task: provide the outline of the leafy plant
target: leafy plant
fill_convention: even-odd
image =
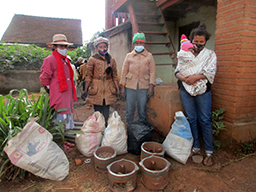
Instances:
[[[25,177],[25,171],[11,164],[10,161],[4,151],[4,147],[7,145],[8,141],[17,135],[23,128],[29,120],[31,118],[37,118],[37,123],[49,131],[53,136],[53,140],[58,143],[63,142],[64,140],[64,122],[57,122],[53,123],[53,121],[56,117],[57,113],[54,113],[53,109],[49,107],[49,95],[46,93],[42,93],[42,95],[35,101],[33,94],[31,99],[29,98],[28,93],[26,89],[19,90],[21,91],[15,90],[10,91],[9,95],[4,96],[0,94],[0,178],[13,179],[13,180],[17,177]],[[18,92],[18,96],[14,98],[14,94]],[[7,100],[4,104],[4,97]],[[60,111],[67,110],[65,109],[61,109]]]
[[[215,140],[214,142],[214,146],[218,151],[221,147],[221,142],[219,140]]]
[[[1,41],[0,46],[0,72],[4,73],[9,70],[40,70],[41,67],[43,63],[44,58],[50,55],[51,55],[51,51],[45,49],[32,44],[30,45],[22,45],[17,43],[12,45],[8,45]],[[68,55],[72,58],[73,62],[77,61],[78,57],[89,58],[91,54],[91,50],[88,46],[89,43],[97,38],[104,30],[103,28],[102,31],[97,31],[89,41],[85,41],[84,46],[78,48],[72,51],[68,51]]]
[[[44,58],[45,58],[50,55],[51,55],[51,51],[45,49],[37,46],[35,45],[21,45],[17,44],[11,45],[6,45],[2,44],[1,46],[0,44],[0,71],[4,73],[9,70],[40,70],[41,67],[43,63]],[[78,58],[78,57],[89,58],[91,53],[90,49],[87,46],[89,42],[88,42],[82,47],[80,47],[72,51],[68,51],[68,54],[72,59],[74,63]]]
[[[72,51],[68,51],[67,55],[69,55],[72,59],[72,61],[73,63],[77,61],[78,57],[81,57],[89,59],[89,58],[91,55],[91,49],[88,47],[89,43],[93,41],[100,36],[100,34],[105,30],[103,29],[100,31],[96,31],[98,32],[94,33],[92,38],[91,39],[84,42],[84,46],[78,48]]]
[[[225,110],[226,109],[222,108],[221,109],[213,111],[212,110],[211,117],[212,124],[213,130],[213,134],[214,136],[218,136],[218,134],[219,134],[221,130],[228,130],[225,127],[224,123],[221,121],[219,120],[222,120],[224,117]]]
[[[0,47],[0,71],[5,72],[10,69],[17,70],[40,70],[41,67],[43,62],[44,58],[51,54],[51,52],[35,45],[18,45],[20,44],[9,45],[1,44]]]
[[[236,155],[241,155],[243,154],[248,155],[246,154],[254,153],[256,150],[256,137],[253,141],[249,142],[245,142],[241,144],[241,149],[238,149],[236,153],[238,154]]]
[[[212,111],[211,115],[211,119],[213,131],[214,141],[214,146],[218,151],[221,147],[221,143],[220,141],[216,139],[219,134],[221,130],[228,130],[225,127],[224,123],[221,121],[224,117],[225,110],[226,109],[222,108],[221,109],[213,111]]]

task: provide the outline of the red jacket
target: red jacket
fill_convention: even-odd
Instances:
[[[74,100],[73,96],[72,87],[72,83],[73,79],[70,78],[70,73],[68,65],[63,62],[65,76],[68,88],[67,91],[61,92],[59,90],[59,83],[57,73],[57,63],[55,57],[52,55],[45,58],[43,64],[41,68],[41,74],[39,78],[42,85],[46,86],[49,85],[50,87],[49,91],[50,99],[50,107],[54,107],[55,109],[56,110],[64,108],[68,108],[68,110],[66,111],[60,112],[60,114],[69,114],[71,113],[70,109],[73,105]]]

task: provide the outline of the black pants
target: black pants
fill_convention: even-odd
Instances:
[[[95,111],[99,111],[104,117],[105,121],[105,125],[107,128],[107,123],[109,116],[109,109],[110,105],[106,105],[105,102],[105,98],[103,101],[103,105],[94,105],[94,109]]]
[[[84,78],[82,82],[83,88],[83,92],[85,89],[85,87],[86,83]]]

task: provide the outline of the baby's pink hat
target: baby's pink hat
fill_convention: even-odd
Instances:
[[[181,50],[188,51],[188,49],[193,47],[193,44],[191,43],[190,42],[187,38],[185,34],[182,34],[180,44],[181,42]]]

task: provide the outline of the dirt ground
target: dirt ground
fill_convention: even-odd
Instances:
[[[214,165],[211,167],[207,167],[201,164],[196,164],[190,158],[185,165],[184,165],[167,156],[164,157],[171,163],[169,174],[169,182],[166,188],[161,191],[168,192],[184,191],[189,192],[207,192],[212,191],[216,192],[243,191],[256,191],[256,157],[255,153],[250,155],[237,157],[234,153],[230,153],[222,149],[218,151],[214,151]],[[18,182],[12,181],[2,181],[0,184],[2,192],[30,191],[35,192],[70,192],[74,191],[83,192],[110,192],[109,186],[108,175],[97,171],[94,164],[94,158],[90,156],[91,162],[89,163],[84,163],[77,166],[75,163],[75,159],[80,159],[84,162],[89,157],[85,157],[74,147],[72,151],[67,154],[70,164],[70,171],[68,176],[62,181],[52,181],[40,178],[30,174],[24,179]],[[84,121],[94,112],[92,108],[88,109],[80,100],[75,105],[74,118],[80,121]],[[125,124],[125,102],[119,101],[113,106],[112,111],[116,110],[122,118]],[[142,173],[138,170],[137,179],[137,187],[135,191],[140,192],[150,191],[142,184],[141,179]],[[140,156],[135,155],[127,153],[129,154],[120,155],[116,157],[116,160],[123,158],[131,160],[138,164],[140,160]],[[154,135],[153,140],[157,141],[161,138],[156,132]]]

